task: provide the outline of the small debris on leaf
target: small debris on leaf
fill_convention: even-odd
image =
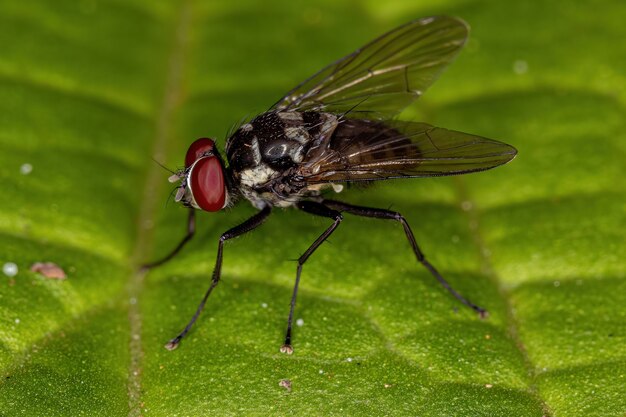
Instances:
[[[290,380],[288,379],[282,379],[281,381],[280,379],[279,386],[280,386],[284,388],[289,392],[291,392],[292,386],[292,384]]]
[[[65,271],[60,267],[54,263],[50,262],[36,262],[30,267],[30,271],[38,273],[49,279],[54,279],[63,280],[67,278]]]
[[[491,388],[494,386],[491,384],[485,384],[485,387],[487,388]]]

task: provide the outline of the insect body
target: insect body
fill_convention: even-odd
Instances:
[[[260,208],[267,204],[282,207],[292,206],[301,199],[319,194],[319,187],[308,187],[301,174],[311,159],[310,155],[332,136],[339,123],[337,116],[331,113],[287,111],[275,111],[262,114],[238,129],[229,140],[226,149],[226,154],[233,172],[233,178],[243,196],[252,202],[255,207]]]
[[[184,168],[169,178],[171,182],[180,182],[175,199],[190,208],[187,235],[170,254],[146,267],[154,267],[172,258],[195,233],[195,209],[218,212],[242,198],[249,201],[260,211],[249,219],[221,235],[211,284],[192,319],[181,333],[165,346],[169,349],[175,348],[194,323],[220,278],[224,242],[248,232],[262,224],[275,207],[293,207],[315,215],[329,218],[334,221],[299,258],[284,344],[280,351],[292,354],[291,327],[302,267],[311,255],[341,223],[344,213],[360,216],[393,220],[401,224],[416,258],[457,299],[483,316],[487,312],[458,294],[423,255],[405,218],[397,212],[348,204],[326,198],[329,192],[340,192],[346,183],[367,182],[387,179],[452,175],[486,170],[508,162],[516,156],[516,150],[509,145],[475,135],[434,127],[424,123],[396,120],[394,116],[423,93],[454,58],[467,39],[468,29],[463,20],[447,17],[431,17],[411,22],[392,31],[320,71],[292,90],[266,112],[239,127],[228,139],[225,150],[226,164],[212,139],[202,138],[195,141],[187,151]]]

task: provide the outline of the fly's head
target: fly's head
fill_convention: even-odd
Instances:
[[[172,175],[168,180],[173,183],[180,181],[175,200],[180,201],[186,206],[213,212],[218,211],[226,207],[228,203],[228,194],[227,190],[224,165],[212,139],[200,138],[192,143],[187,151],[185,159],[185,168]]]

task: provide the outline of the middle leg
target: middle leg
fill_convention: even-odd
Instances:
[[[310,201],[302,201],[296,204],[300,210],[316,215],[334,219],[334,223],[325,230],[306,251],[302,254],[298,260],[297,273],[291,301],[286,334],[284,343],[279,350],[283,353],[292,354],[294,349],[291,345],[292,323],[298,289],[303,265],[312,254],[333,232],[338,226],[343,219],[341,213],[328,207],[321,203]]]

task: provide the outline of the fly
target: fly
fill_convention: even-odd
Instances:
[[[466,43],[469,28],[465,22],[456,18],[440,16],[415,20],[391,31],[323,69],[294,88],[268,110],[241,126],[227,138],[224,158],[220,155],[213,139],[201,138],[191,144],[185,156],[185,167],[169,178],[178,185],[175,199],[190,209],[186,236],[166,257],[144,266],[150,268],[163,264],[177,254],[195,233],[195,209],[213,212],[227,208],[243,198],[260,211],[247,220],[223,233],[219,239],[216,260],[210,285],[192,318],[180,334],[165,345],[169,350],[176,348],[198,317],[211,293],[220,281],[224,242],[258,228],[268,217],[274,207],[294,207],[305,212],[330,219],[332,223],[308,248],[298,260],[285,337],[281,352],[292,354],[292,323],[303,265],[320,245],[333,233],[343,220],[343,214],[392,220],[401,224],[416,258],[451,295],[483,317],[487,312],[455,291],[423,254],[406,219],[398,212],[349,204],[328,198],[328,192],[340,193],[344,184],[400,178],[427,177],[462,174],[486,170],[509,162],[517,155],[514,147],[491,139],[416,122],[396,120],[394,116],[423,94]]]

